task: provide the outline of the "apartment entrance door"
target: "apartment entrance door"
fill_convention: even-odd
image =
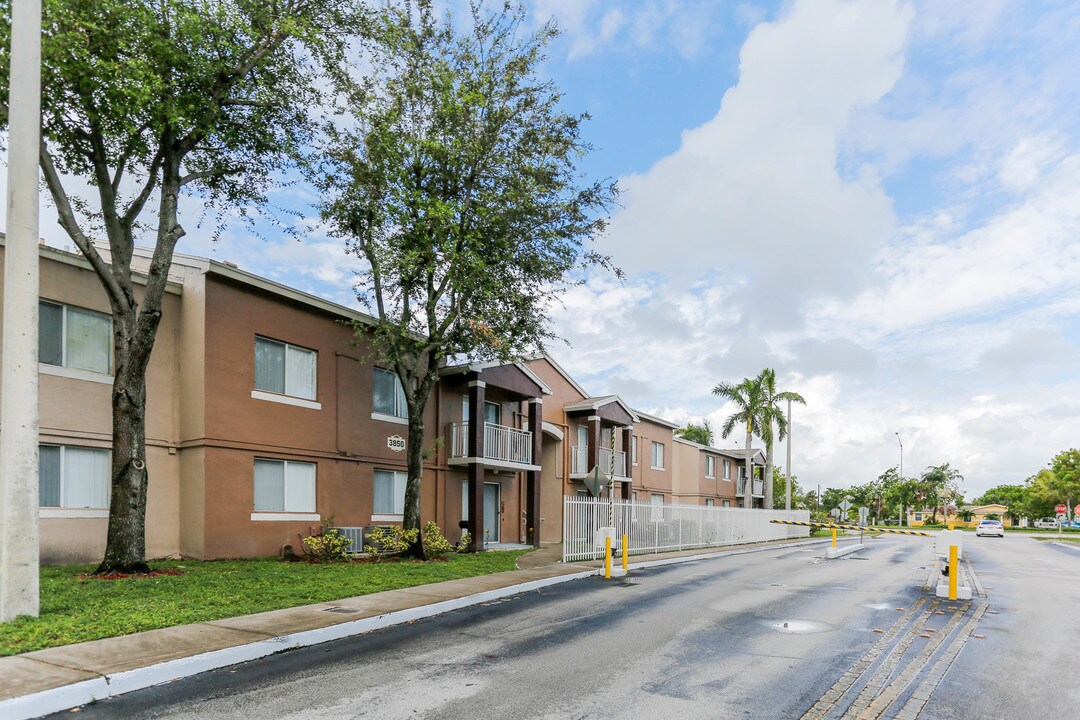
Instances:
[[[493,543],[501,541],[499,529],[501,524],[500,487],[499,483],[484,483],[484,542]]]

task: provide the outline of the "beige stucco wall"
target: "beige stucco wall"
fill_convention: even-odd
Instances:
[[[147,465],[150,478],[147,503],[146,536],[148,558],[177,554],[179,544],[179,464],[175,450],[178,438],[176,392],[178,380],[177,346],[180,303],[178,288],[173,287],[164,295],[163,314],[147,373]],[[39,380],[40,435],[43,443],[106,448],[111,447],[111,376],[72,377],[63,370],[44,365]],[[70,516],[41,518],[41,558],[44,563],[96,562],[104,552],[107,523],[106,517],[74,517],[87,512],[47,509],[45,514]],[[40,263],[40,298],[109,314],[108,300],[96,276],[80,256],[43,247]],[[136,284],[136,299],[141,299],[142,287]],[[0,269],[3,253],[0,247]]]

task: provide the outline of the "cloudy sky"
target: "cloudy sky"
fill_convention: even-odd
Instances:
[[[782,2],[715,2],[711,0],[533,0],[534,21],[555,17],[563,31],[545,70],[566,90],[566,106],[593,115],[586,134],[597,149],[583,167],[590,176],[617,178],[625,194],[601,247],[628,273],[624,283],[600,276],[568,293],[553,326],[571,345],[553,348],[553,356],[594,394],[618,393],[634,406],[679,422],[707,417],[716,428],[730,411],[709,394],[713,385],[775,367],[782,387],[803,393],[809,404],[795,410],[793,468],[803,486],[844,486],[867,481],[898,462],[901,435],[906,475],[946,460],[963,473],[969,499],[996,484],[1022,482],[1062,449],[1080,445],[1080,44],[1080,3],[985,0],[794,0]],[[216,244],[188,218],[180,251],[234,261],[244,268],[347,303],[352,269],[335,240],[261,240],[230,230]],[[67,243],[44,208],[43,235],[61,247]]]

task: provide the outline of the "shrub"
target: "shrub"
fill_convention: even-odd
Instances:
[[[455,550],[455,546],[450,543],[445,537],[438,526],[434,521],[429,521],[425,527],[422,536],[422,544],[426,558],[440,558],[444,557]]]
[[[343,535],[334,527],[332,517],[324,521],[321,533],[304,537],[302,542],[305,552],[311,560],[322,563],[345,561],[349,559],[349,549],[351,545],[351,540]]]
[[[365,552],[375,556],[387,556],[400,554],[406,550],[417,538],[418,531],[414,529],[406,531],[399,526],[391,526],[384,528],[375,528],[368,536],[370,542],[364,546]]]
[[[462,553],[468,551],[471,540],[471,534],[467,529],[462,532],[461,538],[455,547],[455,552]]]

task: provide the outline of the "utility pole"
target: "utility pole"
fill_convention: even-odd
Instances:
[[[786,490],[785,509],[789,512],[791,509],[792,478],[791,461],[791,445],[792,425],[791,421],[792,409],[792,401],[789,397],[787,401],[787,442],[786,473]]]
[[[0,380],[0,506],[0,622],[10,621],[21,615],[39,616],[38,444],[39,440],[38,371],[38,230],[40,119],[41,0],[15,0],[12,5],[9,93],[7,228],[4,268],[2,352],[3,365]]]
[[[903,447],[901,439],[898,432],[895,432],[899,444],[900,450],[899,473],[901,482],[904,482],[903,469]],[[905,524],[905,508],[903,502],[901,503],[900,524],[902,528]]]

